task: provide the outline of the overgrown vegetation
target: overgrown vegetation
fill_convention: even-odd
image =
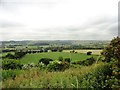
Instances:
[[[72,51],[68,53],[60,52],[56,52],[56,50],[52,52],[48,52],[32,54],[28,54],[21,52],[17,52],[14,54],[10,54],[10,53],[6,55],[7,59],[2,60],[2,69],[1,69],[3,77],[2,78],[3,86],[1,87],[6,88],[53,88],[57,89],[59,88],[63,89],[64,88],[68,88],[79,89],[83,88],[88,89],[95,89],[99,90],[109,88],[120,88],[120,38],[118,37],[113,39],[107,47],[105,47],[102,53],[102,57],[101,55],[96,58],[91,55],[92,52],[88,52],[85,54],[76,53],[76,51],[72,50]],[[30,57],[26,60],[26,63],[20,63],[25,61],[26,57]],[[14,57],[18,57],[20,59],[18,59]]]
[[[75,62],[71,63],[73,64],[77,64],[85,66],[93,65],[91,64],[95,63],[96,60],[92,57],[85,60],[83,60],[81,61],[82,60]]]
[[[93,64],[92,66],[85,66],[80,68],[76,68],[70,67],[72,68],[67,69],[63,72],[52,72],[40,71],[39,69],[35,68],[28,70],[24,71],[23,73],[16,76],[17,77],[11,76],[11,79],[6,79],[8,80],[3,81],[3,89],[4,87],[11,88],[30,88],[84,88],[88,89],[93,88],[97,89],[112,88],[118,88],[119,86],[118,81],[112,74],[112,70],[111,65],[110,65],[106,63],[101,63],[97,64]]]
[[[20,64],[21,63],[17,60],[2,60],[2,68],[3,70],[16,69],[22,69],[22,66],[24,65]]]

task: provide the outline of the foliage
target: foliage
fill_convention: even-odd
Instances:
[[[39,63],[44,63],[42,64],[48,65],[50,61],[54,61],[52,59],[48,58],[41,58],[39,61]]]
[[[117,38],[112,39],[109,45],[103,50],[102,55],[104,55],[105,59],[102,61],[111,63],[112,67],[114,71],[113,73],[117,78],[118,79],[120,80],[120,73],[118,72],[120,69],[120,38],[119,37],[115,37]]]
[[[80,82],[78,83],[82,83],[80,85],[81,88],[91,88],[100,89],[109,88],[113,88],[113,86],[118,86],[118,80],[113,76],[112,75],[112,66],[109,64],[102,64],[100,65],[91,72],[89,72],[85,74],[80,76],[79,78],[80,80],[79,79]]]
[[[47,65],[46,67],[46,65],[42,63],[38,63],[38,65],[37,65],[40,70],[46,70]]]
[[[14,78],[22,72],[23,71],[18,70],[14,70],[8,69],[10,70],[2,70],[2,80],[5,80],[9,78],[16,79]]]
[[[9,59],[14,59],[15,57],[13,54],[9,53],[5,56],[5,57]]]
[[[111,65],[105,63],[101,63],[99,62],[98,64],[94,64],[91,66],[83,66],[79,68],[73,68],[73,67],[65,70],[64,72],[49,72],[38,70],[40,69],[33,68],[29,70],[24,70],[26,71],[20,74],[22,75],[17,75],[14,80],[12,79],[8,79],[4,81],[3,80],[2,87],[5,88],[42,88],[57,89],[59,88],[64,89],[68,88],[75,89],[83,89],[81,88],[88,89],[95,89],[99,90],[107,88],[120,88],[120,84],[119,86],[118,81],[114,76],[111,76],[111,70],[112,72]]]
[[[69,63],[62,61],[55,61],[51,62],[47,67],[47,70],[50,71],[63,71],[68,68],[69,68]]]
[[[70,61],[71,63],[70,58],[65,58],[64,61],[70,63]]]
[[[2,60],[2,69],[6,70],[11,69],[22,69],[22,66],[24,65],[20,64],[21,63],[17,60]]]
[[[96,60],[92,57],[85,60],[83,60],[81,61],[82,60],[75,62],[71,63],[73,64],[78,64],[86,66],[92,65],[95,61]]]
[[[58,59],[58,61],[63,61],[64,60],[62,56],[61,55]]]
[[[112,39],[109,45],[104,49],[102,53],[105,57],[105,61],[108,62],[110,62],[113,57],[116,61],[117,59],[118,66],[120,66],[120,38],[118,37],[113,39]]]
[[[15,52],[15,55],[14,55],[16,59],[19,59],[26,55],[26,52],[19,51],[21,52]]]
[[[35,65],[34,63],[30,63],[28,64],[23,65],[22,69],[30,69],[36,66]]]
[[[93,53],[90,51],[86,53],[88,54],[86,55],[91,55]]]
[[[59,56],[58,61],[64,62],[62,61],[70,63],[70,58],[66,58],[60,57]]]
[[[19,59],[26,55],[26,52],[18,51],[20,52],[17,51],[16,50],[14,55],[10,53],[6,53],[8,54],[4,57],[2,58],[14,59]]]

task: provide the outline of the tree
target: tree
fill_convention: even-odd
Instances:
[[[59,61],[63,61],[63,57],[61,55],[58,59]]]
[[[91,55],[93,53],[90,51],[86,53],[88,54],[86,55]]]
[[[38,63],[38,64],[41,63],[45,64],[46,66],[51,62],[49,61],[54,61],[52,59],[48,58],[41,58]]]
[[[120,38],[119,37],[115,37],[117,38],[112,39],[109,45],[104,49],[102,53],[105,57],[105,61],[110,62],[113,58],[116,62],[118,67],[120,67]]]
[[[15,58],[13,54],[9,53],[5,56],[5,57],[9,59],[14,59]]]
[[[65,60],[63,61],[70,63],[70,58],[65,58]]]

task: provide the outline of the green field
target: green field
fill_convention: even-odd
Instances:
[[[75,50],[76,52],[81,53],[86,53],[90,51],[93,53],[91,54],[100,55],[102,51],[103,50],[94,50],[90,49],[86,50],[88,49],[82,50],[83,49],[79,50]],[[73,50],[71,50],[63,50],[63,52],[69,52]]]
[[[42,53],[28,54],[23,57],[20,61],[21,61],[21,63],[25,64],[29,63],[33,63],[37,64],[40,59],[43,58],[50,58],[54,60],[58,60],[59,57],[67,58],[71,58],[71,62],[72,62],[80,60],[84,60],[93,56],[95,58],[97,58],[97,55],[88,55],[79,53],[75,53],[61,52],[48,52],[46,53]]]

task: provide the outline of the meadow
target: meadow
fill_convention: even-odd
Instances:
[[[79,50],[74,50],[79,53],[84,53],[85,54],[90,51],[91,53],[92,51],[92,54],[96,55],[100,55],[102,51],[103,50],[99,50],[87,49],[81,50],[83,49]],[[70,52],[72,50],[63,50],[63,52]]]
[[[80,61],[80,60],[84,60],[91,57],[97,58],[97,55],[88,55],[80,53],[75,53],[61,52],[42,52],[44,53],[39,53],[29,54],[25,55],[21,60],[20,58],[20,62],[23,64],[33,63],[37,64],[41,58],[50,58],[54,60],[58,60],[59,57],[68,58],[72,59],[71,60],[71,62]]]

